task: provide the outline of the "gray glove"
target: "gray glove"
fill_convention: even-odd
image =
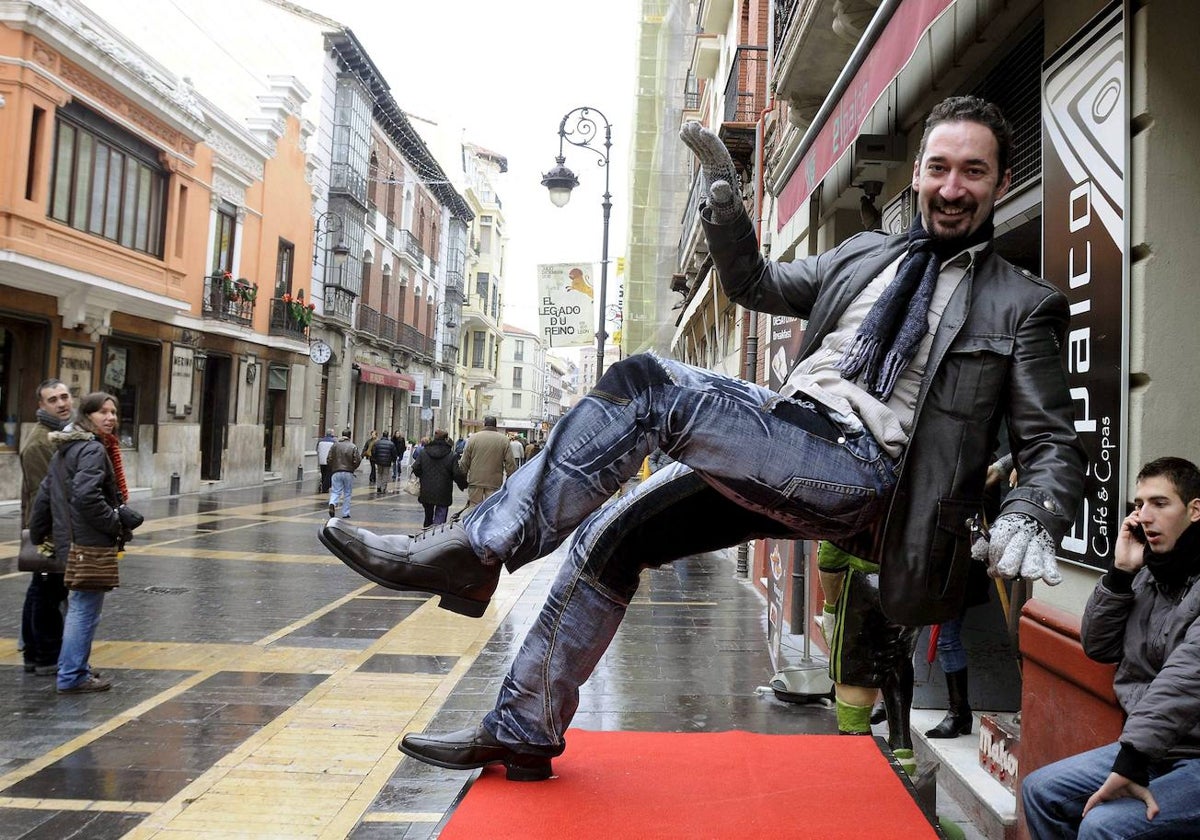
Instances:
[[[687,121],[680,130],[681,140],[695,153],[700,163],[706,186],[704,197],[713,221],[719,223],[728,223],[744,211],[740,201],[740,185],[731,155],[718,136],[697,121]]]
[[[972,558],[989,563],[988,572],[992,577],[1010,579],[1019,576],[1028,580],[1042,580],[1049,585],[1057,585],[1062,579],[1057,567],[1054,544],[1050,536],[1036,520],[1023,514],[1010,513],[1000,515],[992,525],[989,536],[980,538],[972,547]]]

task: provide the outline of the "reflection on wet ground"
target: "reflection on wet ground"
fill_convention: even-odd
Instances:
[[[424,598],[371,585],[328,555],[315,539],[328,499],[308,492],[312,481],[136,502],[147,520],[121,565],[122,586],[107,597],[91,661],[115,683],[102,695],[58,696],[52,678],[23,673],[16,640],[27,575],[16,573],[13,560],[0,561],[0,781],[0,838],[194,836],[233,830],[248,835],[433,838],[472,776],[404,760],[394,746],[403,731],[447,731],[475,724],[487,710],[558,566],[558,554],[504,578],[487,615],[475,621],[440,610]],[[647,574],[620,633],[582,693],[575,727],[705,732],[732,728],[781,733],[836,731],[831,711],[786,704],[754,691],[770,677],[762,600],[750,585],[734,579],[731,559],[707,554]],[[413,498],[399,492],[380,498],[360,487],[353,504],[354,523],[381,530],[415,531],[423,513]],[[17,514],[0,513],[0,541],[16,546]]]

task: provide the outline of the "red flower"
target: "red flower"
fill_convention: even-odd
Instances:
[[[292,303],[292,297],[289,293],[285,293],[281,300],[285,303]]]
[[[315,310],[315,303],[310,303],[306,306],[310,311]]]

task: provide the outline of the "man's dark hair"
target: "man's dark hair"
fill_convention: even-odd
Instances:
[[[1012,129],[999,107],[976,96],[953,96],[944,100],[933,108],[926,120],[917,158],[918,162],[923,158],[929,136],[933,129],[942,123],[967,121],[979,123],[990,129],[997,140],[998,148],[998,182],[1003,180],[1004,174],[1009,168],[1010,164],[1012,141]]]
[[[66,386],[60,379],[54,378],[50,378],[41,382],[37,387],[36,394],[38,403],[42,401],[42,394],[43,390],[56,387],[62,385]]]
[[[497,425],[497,418],[493,416],[485,416],[483,419],[483,426],[495,428]]]
[[[1141,482],[1147,478],[1164,477],[1170,481],[1185,504],[1196,498],[1200,498],[1200,471],[1195,464],[1185,459],[1177,457],[1163,457],[1152,461],[1143,466],[1137,475],[1136,482]]]

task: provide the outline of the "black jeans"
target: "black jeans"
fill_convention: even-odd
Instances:
[[[68,596],[63,574],[49,573],[33,573],[27,590],[22,613],[22,634],[25,642],[24,663],[38,666],[57,664],[62,643],[64,625],[62,607]]]

